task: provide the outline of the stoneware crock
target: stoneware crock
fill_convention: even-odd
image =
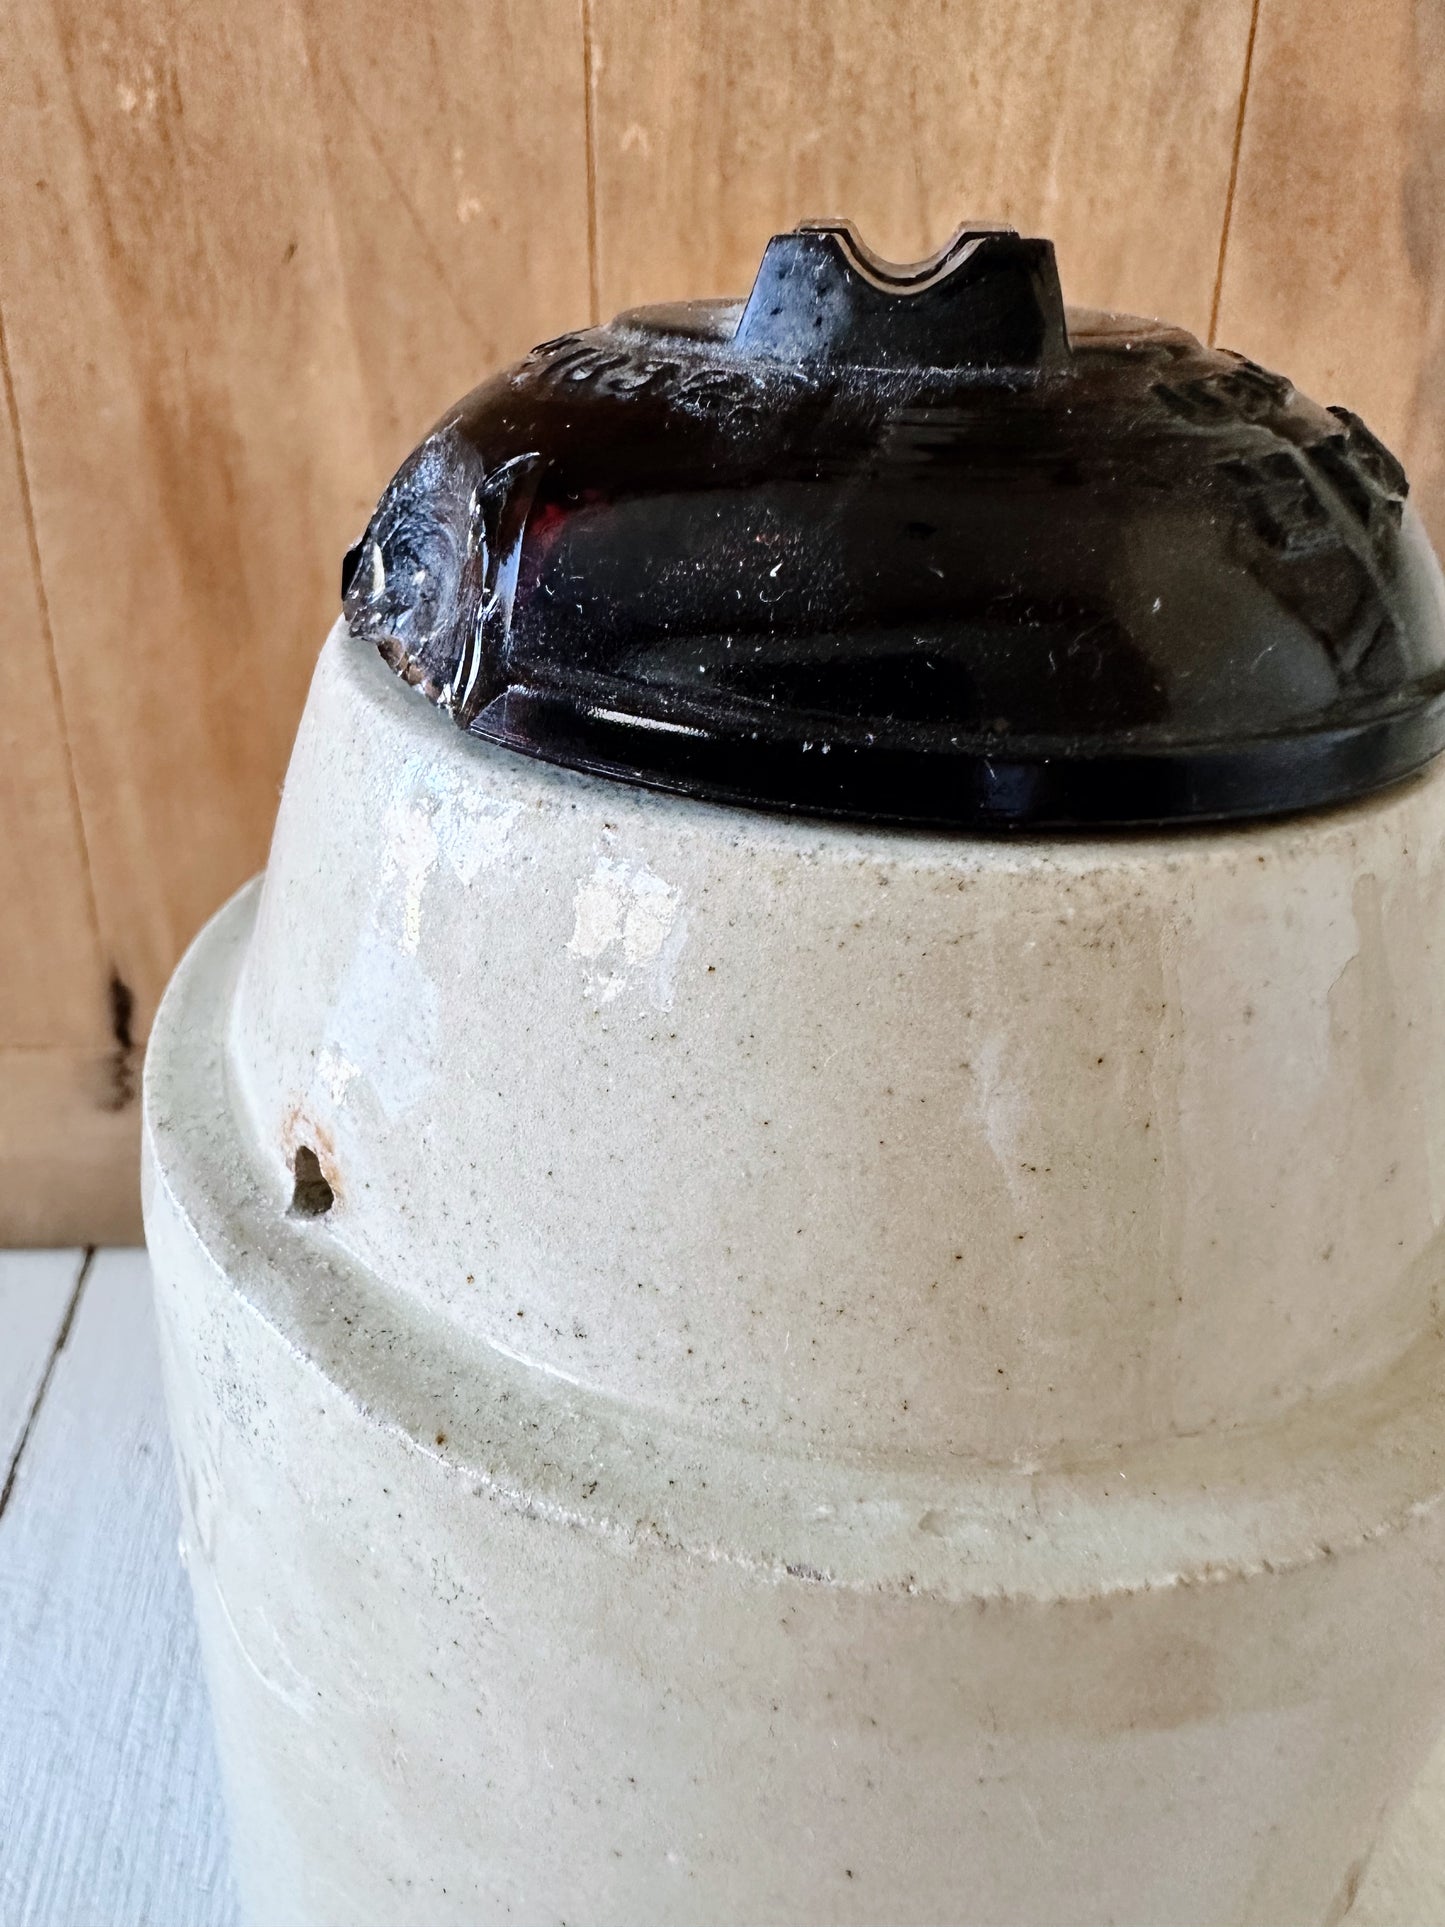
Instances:
[[[517,1923],[1327,1923],[1343,1918],[1383,1818],[1445,1720],[1441,1233],[1445,1210],[1445,773],[1443,585],[1394,460],[1353,414],[1309,403],[1282,378],[1158,323],[1063,309],[1049,244],[976,227],[915,268],[880,262],[839,222],[774,239],[749,300],[648,309],[544,345],[453,408],[397,474],[344,568],[344,614],[320,655],[266,870],[202,932],[167,993],[146,1066],[146,1210],[193,1581],[247,1917],[258,1927]]]

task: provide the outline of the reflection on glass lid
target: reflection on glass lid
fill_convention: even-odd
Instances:
[[[1445,744],[1445,588],[1394,457],[1349,410],[1317,407],[1280,376],[1156,322],[1063,309],[1051,245],[999,228],[965,228],[931,261],[899,268],[871,254],[844,223],[813,223],[770,242],[750,298],[642,309],[545,344],[458,403],[402,466],[343,568],[349,628],[466,730],[521,752],[587,771],[723,802],[968,830],[1143,826],[1275,814],[1357,798],[1420,767]]]

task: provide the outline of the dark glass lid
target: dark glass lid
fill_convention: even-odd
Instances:
[[[771,241],[750,298],[641,309],[545,344],[454,407],[396,474],[343,571],[348,627],[461,726],[509,748],[582,770],[727,802],[878,821],[971,829],[1142,826],[1275,814],[1357,798],[1418,768],[1445,746],[1445,587],[1393,456],[1348,409],[1321,409],[1276,375],[1168,325],[1063,308],[1050,244],[997,228],[966,228],[934,259],[906,268],[879,261],[843,223],[814,223]]]

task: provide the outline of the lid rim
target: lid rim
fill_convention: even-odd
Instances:
[[[827,750],[787,740],[744,742],[729,734],[656,729],[646,765],[637,762],[637,733],[631,722],[581,711],[559,695],[512,686],[471,724],[471,733],[496,746],[597,777],[727,806],[884,825],[975,833],[1141,830],[1278,818],[1358,802],[1419,772],[1445,748],[1445,688],[1425,704],[1370,720],[1297,735],[1130,750],[1119,746],[1068,755],[1021,754],[1012,746],[987,755],[972,746],[953,753],[834,742]]]

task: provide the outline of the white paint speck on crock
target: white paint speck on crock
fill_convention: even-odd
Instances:
[[[663,1012],[673,1004],[676,973],[687,935],[681,892],[646,866],[604,856],[598,858],[591,874],[578,887],[574,901],[574,928],[566,948],[584,964],[584,991],[588,997],[606,1005],[634,986],[652,1008]]]

